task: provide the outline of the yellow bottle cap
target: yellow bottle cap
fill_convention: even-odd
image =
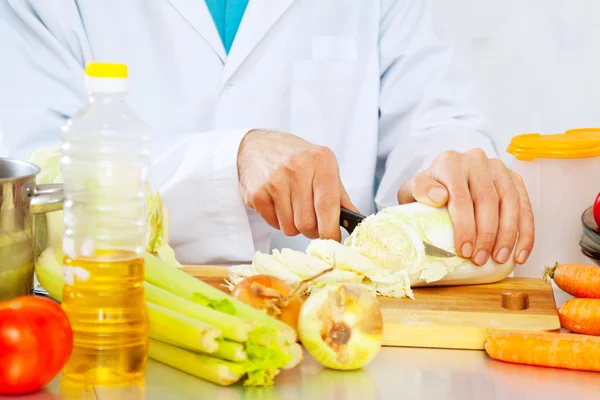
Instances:
[[[110,78],[123,79],[128,77],[128,68],[126,64],[112,63],[107,63],[94,62],[87,64],[85,72],[88,77],[95,78]]]
[[[600,128],[582,128],[570,130],[559,134],[551,134],[543,135],[539,133],[533,133],[520,135],[513,137],[507,149],[508,153],[514,155],[516,159],[524,161],[531,161],[537,158],[562,159],[573,158],[583,158],[600,156]]]

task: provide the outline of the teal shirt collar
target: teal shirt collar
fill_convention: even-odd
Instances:
[[[224,46],[226,53],[229,53],[231,47],[246,9],[249,0],[205,0],[208,8],[211,14]]]

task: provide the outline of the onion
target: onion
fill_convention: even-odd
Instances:
[[[383,323],[381,311],[376,297],[363,286],[356,284],[343,283],[329,286],[313,293],[306,299],[301,308],[298,323],[300,340],[308,352],[319,362],[328,368],[340,370],[350,370],[359,369],[365,366],[375,357],[382,345],[383,329]]]
[[[248,277],[238,283],[232,291],[232,296],[237,299],[257,309],[265,311],[268,315],[280,320],[290,326],[298,333],[298,316],[303,303],[300,295],[306,288],[309,282],[335,269],[332,267],[300,282],[294,287],[290,286],[282,280],[273,276],[267,275],[256,275]]]
[[[290,297],[294,290],[283,281],[275,277],[267,275],[256,275],[245,279],[238,284],[234,289],[232,293],[233,297],[257,309],[266,311],[267,314],[289,325],[297,331],[297,323],[299,311],[303,302],[298,296]]]

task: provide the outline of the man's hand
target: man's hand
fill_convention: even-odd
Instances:
[[[338,163],[334,154],[330,149],[312,144],[294,135],[262,130],[253,130],[248,133],[242,141],[238,154],[238,173],[245,204],[259,213],[268,224],[289,236],[294,236],[300,233],[311,239],[316,238],[342,240],[339,222],[341,206],[357,211],[351,202],[340,180]]]
[[[480,265],[485,263],[491,254],[495,262],[502,263],[507,261],[513,249],[516,263],[524,263],[531,252],[534,242],[534,224],[532,208],[523,181],[519,175],[509,170],[501,160],[488,158],[482,150],[475,149],[462,153],[447,151],[436,158],[428,170],[404,184],[398,192],[398,200],[400,204],[416,201],[438,207],[447,205],[455,228],[455,247],[461,256],[472,259],[475,264]]]

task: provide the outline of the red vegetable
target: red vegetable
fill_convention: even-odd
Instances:
[[[600,193],[598,193],[598,194],[593,205],[593,216],[595,221],[599,228],[600,228]]]
[[[73,336],[72,329],[67,316],[59,304],[49,299],[32,296],[21,296],[9,301],[0,302],[0,353],[1,357],[0,380],[0,395],[15,395],[32,393],[37,391],[49,383],[59,374],[71,355],[73,344]]]

